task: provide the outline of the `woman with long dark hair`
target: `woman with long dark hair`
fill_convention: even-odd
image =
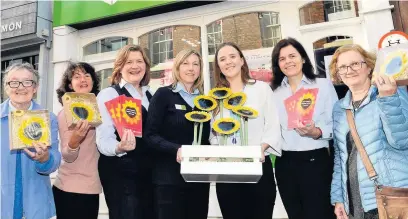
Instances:
[[[334,103],[338,100],[335,90],[332,84],[329,80],[322,78],[316,78],[312,64],[303,46],[296,40],[292,38],[289,38],[280,40],[272,51],[272,68],[274,75],[272,83],[281,120],[281,130],[283,139],[282,150],[282,156],[276,158],[275,169],[278,188],[284,205],[290,219],[302,219],[306,218],[321,219],[327,219],[334,218],[333,208],[330,204],[330,185],[333,165],[328,152],[329,142],[333,135],[332,128],[332,111]],[[314,111],[312,121],[305,123],[302,121],[296,121],[296,128],[292,129],[288,129],[288,114],[285,108],[284,101],[302,88],[306,89],[319,88],[315,101]]]

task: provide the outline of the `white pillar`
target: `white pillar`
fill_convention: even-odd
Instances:
[[[210,85],[210,70],[208,58],[209,55],[208,50],[207,32],[207,28],[203,18],[203,23],[200,27],[201,31],[200,30],[201,36],[201,53],[203,61],[203,66],[204,92],[207,93],[208,93],[211,88]]]

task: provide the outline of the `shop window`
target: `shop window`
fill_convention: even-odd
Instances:
[[[111,84],[111,78],[113,71],[112,67],[107,69],[104,69],[96,72],[98,76],[99,74],[100,80],[100,90],[101,90],[110,86]]]
[[[281,27],[279,19],[279,13],[273,12],[261,12],[263,13],[259,13],[259,17],[260,25],[262,40],[262,46],[265,47],[274,47],[281,38]]]
[[[170,26],[161,28],[141,35],[138,40],[139,44],[144,50],[149,57],[151,64],[151,78],[149,86],[154,91],[160,87],[170,85],[173,81],[172,74],[173,60],[177,53],[184,49],[193,49],[200,53],[201,53],[201,38],[200,27],[188,25],[178,25],[176,26]]]
[[[126,37],[108,37],[110,38],[106,38],[95,41],[89,44],[83,48],[83,52],[85,56],[95,54],[108,52],[120,50],[123,47],[131,43],[131,39]]]
[[[300,24],[303,25],[313,24],[327,22],[337,20],[350,18],[358,16],[358,6],[357,1],[353,0],[326,0],[324,1],[314,1],[310,3],[305,5],[299,9]]]
[[[214,22],[207,26],[207,34],[208,46],[208,50],[210,55],[214,55],[219,45],[223,42],[222,33],[222,20],[217,20],[219,21]]]
[[[165,62],[165,61],[173,58],[173,29],[171,26],[170,28],[166,28],[160,29],[149,34],[149,47],[152,54],[152,60],[151,60],[153,64],[156,64]]]

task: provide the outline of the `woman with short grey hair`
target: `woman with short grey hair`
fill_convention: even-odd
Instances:
[[[51,145],[47,145],[38,142],[34,143],[30,149],[18,150],[10,151],[9,126],[9,113],[16,110],[36,110],[45,109],[33,101],[33,98],[38,89],[39,74],[31,65],[27,63],[21,64],[14,64],[7,68],[5,73],[4,82],[5,91],[9,98],[0,105],[1,130],[2,134],[0,145],[1,154],[0,158],[1,166],[1,195],[2,205],[0,218],[20,218],[41,219],[55,217],[55,208],[53,195],[49,175],[56,170],[60,164],[61,156],[58,150],[58,126],[56,116],[50,112],[51,136]]]

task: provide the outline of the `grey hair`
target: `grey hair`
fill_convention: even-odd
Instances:
[[[32,73],[34,77],[33,78],[34,81],[37,86],[40,78],[38,71],[34,69],[34,67],[29,63],[15,63],[11,65],[5,70],[4,77],[4,87],[6,87],[7,79],[8,75],[10,72],[23,69],[28,71]]]

